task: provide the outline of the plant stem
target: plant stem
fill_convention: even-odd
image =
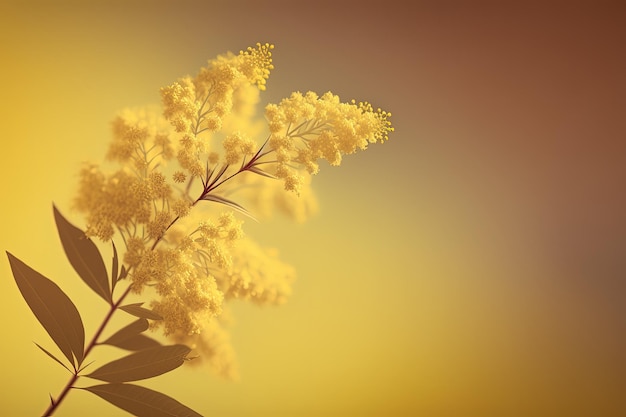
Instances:
[[[194,206],[212,191],[239,174],[248,170],[256,164],[258,160],[270,152],[262,153],[266,141],[248,163],[244,164],[240,169],[226,178],[220,181],[221,174],[210,184],[206,184],[204,189],[200,196],[193,202],[192,206]],[[131,283],[115,304],[112,304],[106,316],[86,348],[83,357],[83,362],[90,352],[97,344],[99,338],[115,312],[124,300],[130,293],[132,287]],[[72,376],[59,395],[56,400],[52,399],[50,404],[43,415],[45,417],[54,415],[53,414],[80,377],[80,367],[82,363],[80,363]],[[155,240],[150,250],[154,250],[165,234],[179,219],[177,215],[166,228],[162,235]]]
[[[262,145],[254,156],[246,163],[239,168],[239,170],[224,179],[220,180],[220,176],[216,177],[216,178],[212,183],[207,185],[203,193],[194,204],[201,200],[212,191],[231,179],[236,176],[242,173],[248,171],[252,167],[259,164],[258,160],[264,156],[271,152],[271,150],[264,153],[262,151],[264,147],[268,140]]]
[[[91,351],[97,344],[98,339],[111,319],[114,313],[130,292],[132,286],[131,284],[120,297],[117,302],[110,307],[109,311],[88,345],[86,348],[83,361]],[[43,414],[43,417],[52,416],[58,407],[80,377],[79,373],[80,369],[74,373],[56,400],[52,400],[50,405]]]
[[[99,338],[115,312],[119,307],[125,298],[129,295],[132,288],[132,283],[114,304],[112,304],[107,314],[91,340],[87,346],[83,357],[83,361],[96,345]],[[80,377],[79,373],[81,364],[78,364],[79,369],[74,371],[74,373],[59,395],[56,400],[52,399],[50,404],[43,414],[43,417],[52,416],[58,407]],[[164,235],[179,218],[177,216],[167,227],[165,231],[152,245],[151,250],[154,250],[163,237]],[[199,199],[194,202],[195,205],[200,199]]]

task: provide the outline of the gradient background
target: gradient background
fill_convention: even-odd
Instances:
[[[387,143],[346,159],[340,169],[324,167],[315,180],[322,211],[305,226],[279,220],[246,229],[267,244],[280,247],[283,258],[298,267],[299,276],[291,302],[280,308],[234,307],[233,341],[241,363],[242,381],[223,382],[207,372],[182,369],[145,383],[210,416],[626,416],[626,299],[626,190],[626,10],[623,2],[341,2],[106,2],[3,3],[0,7],[1,74],[0,175],[3,191],[0,221],[0,245],[59,283],[83,311],[88,330],[96,326],[105,309],[77,278],[64,257],[53,222],[51,201],[79,225],[80,216],[69,209],[80,162],[102,158],[109,135],[109,121],[118,109],[159,101],[158,88],[195,71],[217,53],[240,50],[259,41],[276,43],[274,69],[263,102],[274,102],[296,90],[332,91],[345,99],[368,100],[392,113],[396,131]],[[1,342],[0,347],[0,414],[8,416],[37,415],[47,406],[47,392],[57,395],[68,374],[38,351],[31,341],[55,348],[18,293],[5,257],[0,263]],[[87,392],[72,392],[58,416],[108,416],[127,415]]]

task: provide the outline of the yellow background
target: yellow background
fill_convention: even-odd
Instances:
[[[0,221],[0,246],[59,283],[83,312],[89,336],[106,307],[80,282],[65,259],[53,224],[52,201],[76,224],[83,219],[69,208],[81,161],[102,159],[109,136],[109,122],[117,110],[159,101],[158,89],[185,74],[194,73],[212,56],[263,42],[275,43],[275,66],[262,102],[275,102],[295,90],[332,91],[345,99],[368,100],[392,113],[396,130],[389,142],[345,159],[342,168],[324,167],[314,181],[322,212],[304,226],[278,220],[246,229],[267,245],[275,245],[299,273],[292,299],[280,309],[235,305],[233,339],[240,361],[242,378],[238,383],[225,382],[204,371],[181,369],[146,383],[208,416],[612,416],[626,414],[623,396],[626,387],[624,273],[626,268],[625,173],[625,10],[621,2],[407,2],[403,1],[307,2],[15,2],[0,4],[1,79],[0,114],[2,201]],[[67,372],[44,356],[31,341],[55,348],[20,296],[5,258],[0,263],[1,340],[0,415],[41,415],[49,392],[56,396],[67,379]],[[71,392],[58,416],[115,416],[125,414],[87,392]]]

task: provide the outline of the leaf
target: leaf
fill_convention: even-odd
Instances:
[[[127,274],[128,274],[128,270],[126,269],[124,265],[122,265],[120,273],[118,277],[117,281],[119,281],[125,278],[126,278]]]
[[[249,171],[257,174],[263,176],[273,179],[277,179],[277,177],[261,169],[254,166],[252,166],[247,169]]]
[[[109,382],[123,382],[134,381],[154,377],[170,371],[182,365],[186,356],[192,350],[184,345],[171,345],[169,346],[160,346],[134,353],[104,365],[90,374],[84,375],[92,378],[102,380]]]
[[[95,361],[96,360],[92,361],[85,365],[80,368],[77,373],[81,373],[82,372],[88,367],[95,362]]]
[[[47,350],[35,342],[32,342],[40,349],[51,358],[54,360],[70,372],[72,372],[70,369],[57,358],[51,353]]]
[[[131,351],[140,351],[156,347],[162,345],[157,341],[147,336],[142,334],[138,334],[122,341],[115,343],[108,343],[110,344],[123,349]]]
[[[70,363],[74,364],[74,356],[80,365],[84,355],[84,327],[79,312],[68,296],[52,281],[39,273],[8,252],[7,253],[14,278],[23,297],[38,320]]]
[[[148,321],[142,318],[131,323],[114,334],[101,344],[106,344],[122,348],[123,349],[135,351],[139,350],[143,350],[155,347],[160,346],[159,342],[146,336],[141,334],[144,331],[148,329]]]
[[[143,387],[131,384],[123,384],[113,383],[80,388],[91,392],[112,404],[138,417],[202,417],[201,415],[172,398],[156,391]]]
[[[61,214],[55,206],[53,205],[56,224],[62,244],[68,259],[75,270],[85,283],[110,304],[112,304],[112,298],[109,286],[108,276],[104,262],[95,244],[86,236],[84,232],[67,221]]]
[[[134,316],[147,319],[156,320],[162,320],[161,316],[151,310],[141,307],[142,303],[136,303],[134,304],[129,304],[124,306],[120,306],[119,308]]]
[[[149,325],[148,321],[145,319],[138,319],[118,331],[107,339],[103,344],[114,344],[117,342],[125,340],[131,337],[141,333],[148,329]]]
[[[111,285],[112,283],[111,289],[112,287],[111,293],[112,293],[115,287],[118,280],[119,267],[118,262],[118,256],[116,248],[114,243],[112,240],[113,255],[111,273]]]
[[[256,218],[254,218],[250,212],[242,206],[234,202],[223,197],[211,194],[207,194],[201,199],[211,201],[226,205],[243,214],[249,217],[253,220],[258,221]]]

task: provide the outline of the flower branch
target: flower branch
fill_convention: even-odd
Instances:
[[[68,222],[55,207],[53,214],[66,257],[82,281],[107,304],[106,313],[87,344],[81,315],[71,299],[52,281],[7,252],[13,275],[21,294],[62,355],[57,356],[37,343],[38,348],[72,374],[57,397],[52,397],[44,415],[55,413],[73,388],[89,392],[136,416],[174,415],[182,417],[195,417],[201,415],[167,395],[131,383],[172,371],[183,364],[207,364],[218,376],[236,378],[236,362],[222,314],[229,300],[239,299],[261,304],[280,305],[288,299],[296,271],[277,257],[276,251],[262,247],[243,234],[242,223],[233,213],[241,213],[253,218],[245,205],[253,205],[258,213],[281,211],[299,220],[307,219],[316,207],[309,179],[318,172],[320,158],[339,166],[342,156],[366,149],[370,143],[384,143],[392,129],[388,113],[363,102],[342,103],[334,94],[297,93],[264,109],[269,134],[259,147],[254,137],[259,133],[253,110],[272,70],[272,44],[258,44],[236,54],[226,53],[209,62],[195,77],[187,76],[161,89],[162,109],[144,108],[123,110],[113,121],[113,136],[106,158],[119,166],[110,173],[96,164],[87,164],[82,168],[74,207],[86,217],[85,231]],[[86,373],[85,359],[100,345],[108,345],[132,352]],[[114,244],[109,272],[92,238],[110,242],[116,234],[125,245],[120,257]],[[103,340],[103,333],[119,309],[136,319]],[[218,214],[194,209],[201,200],[220,204],[226,210]],[[77,387],[78,380],[84,377],[105,382],[96,386]],[[158,330],[171,344],[164,345],[144,333]],[[145,297],[146,303],[127,303],[131,293]],[[196,177],[203,183],[195,199],[191,195]],[[236,190],[242,202],[227,199]],[[150,286],[150,296],[142,291]],[[265,181],[265,177],[281,181]]]

